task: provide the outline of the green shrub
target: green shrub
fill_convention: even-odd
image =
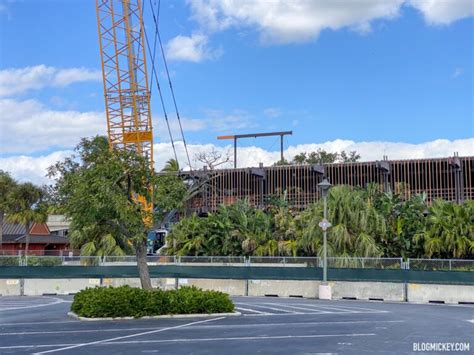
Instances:
[[[57,266],[62,264],[62,259],[61,257],[49,256],[28,256],[27,259],[27,266]]]
[[[16,256],[3,256],[1,257],[0,258],[0,266],[19,266],[20,262],[20,257]]]
[[[159,289],[147,290],[125,286],[119,287],[104,287],[88,288],[79,292],[75,296],[71,306],[71,310],[80,316],[87,317],[135,317],[152,316],[170,314],[202,314],[234,312],[234,305],[227,294],[216,291],[207,291],[194,287],[182,287],[177,290],[172,290],[164,291]]]

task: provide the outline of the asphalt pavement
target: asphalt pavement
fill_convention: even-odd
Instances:
[[[369,353],[388,354],[410,353],[427,346],[438,346],[438,350],[446,349],[446,343],[461,347],[465,353],[474,353],[474,305],[421,305],[397,303],[353,301],[326,301],[313,299],[254,297],[233,297],[234,302],[242,316],[174,319],[106,321],[78,321],[67,316],[73,296],[37,297],[2,297],[0,299],[0,354],[26,354],[145,354],[149,353],[170,354],[315,354],[319,353],[358,354]]]

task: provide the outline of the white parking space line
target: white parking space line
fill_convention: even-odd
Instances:
[[[240,310],[249,312],[253,312],[259,314],[267,315],[271,313],[269,313],[260,311],[252,309],[240,307],[236,307],[237,310]]]
[[[252,304],[248,306],[254,307],[268,309],[284,313],[295,314],[301,314],[301,312],[299,312],[291,311],[279,308],[273,307],[268,306],[264,304]]]
[[[67,350],[93,345],[129,338],[134,337],[152,334],[162,332],[169,330],[177,329],[191,326],[197,324],[205,323],[220,320],[226,317],[219,317],[217,318],[207,319],[205,320],[192,322],[183,324],[176,326],[168,327],[155,330],[128,335],[119,337],[110,338],[92,342],[77,344],[72,346],[62,347],[58,349],[49,350],[41,352],[35,354],[43,354],[50,353]]]
[[[200,342],[221,341],[256,340],[281,339],[309,338],[315,338],[338,337],[352,337],[371,336],[375,336],[375,333],[354,333],[352,334],[325,334],[303,335],[293,335],[271,336],[235,337],[206,338],[195,338],[173,339],[145,340],[140,341],[110,342],[105,343],[102,345],[115,344],[124,344],[136,344],[159,343],[171,343],[194,342]]]
[[[332,313],[389,313],[389,311],[383,311],[374,309],[355,307],[336,306],[331,306],[312,304],[305,304],[305,306],[316,309],[321,310],[334,310],[338,312],[334,312],[330,311]]]
[[[26,345],[18,345],[14,346],[0,347],[0,350],[7,350],[39,348],[48,348],[60,346],[63,348],[50,350],[37,353],[33,355],[50,353],[60,351],[67,350],[88,345],[100,345],[104,346],[111,345],[143,344],[156,343],[170,343],[193,342],[229,341],[248,340],[290,339],[305,338],[318,338],[341,337],[350,337],[373,336],[377,335],[373,333],[354,333],[352,334],[329,334],[299,335],[266,336],[242,337],[231,337],[209,338],[193,338],[171,339],[148,340],[112,341],[101,341],[84,344],[48,344]]]
[[[321,305],[321,307],[335,308],[352,310],[353,311],[357,310],[374,312],[377,313],[389,313],[389,311],[379,310],[370,308],[366,308],[355,306],[349,306],[351,307],[344,306],[340,306],[339,304],[336,306],[329,306]]]
[[[366,308],[358,307],[333,306],[305,303],[297,303],[299,304],[282,302],[256,302],[254,303],[236,303],[238,309],[251,313],[253,314],[244,314],[244,316],[276,315],[309,314],[352,314],[356,313],[360,314],[377,313],[386,313],[389,311],[384,311]]]
[[[51,348],[60,346],[62,347],[76,345],[78,344],[39,344],[37,345],[20,345],[8,346],[4,346],[0,347],[0,350],[8,350],[32,348]]]
[[[10,307],[6,308],[2,308],[0,302],[0,311],[8,311],[22,309],[28,309],[33,308],[44,307],[54,305],[61,303],[63,303],[63,300],[59,299],[56,299],[51,302],[43,303],[42,304],[34,303],[33,304],[25,303],[25,305],[21,306]]]
[[[237,324],[213,325],[201,325],[193,326],[192,329],[218,329],[222,328],[229,329],[233,329],[259,327],[273,327],[310,326],[308,325],[317,326],[338,325],[351,324],[370,324],[403,323],[403,320],[355,320],[351,321],[329,321],[307,322],[290,322],[268,323]],[[98,332],[109,332],[134,331],[155,330],[160,328],[154,327],[140,327],[136,328],[116,328],[110,329],[98,328],[94,329],[49,331],[14,332],[0,333],[0,336],[25,335],[57,334],[81,333]],[[67,344],[71,346],[76,344]]]
[[[279,304],[271,303],[264,303],[267,304],[271,305],[273,304],[279,306],[277,307],[281,307],[300,310],[306,311],[305,315],[306,314],[329,314],[334,312],[330,312],[321,310],[315,310],[310,308],[285,304],[277,303]]]
[[[284,327],[312,325],[316,326],[320,325],[322,326],[333,325],[356,324],[375,324],[382,323],[380,324],[391,323],[404,323],[404,320],[350,320],[346,321],[327,321],[305,322],[290,322],[268,323],[235,324],[218,325],[214,325],[196,326],[191,329],[214,329],[223,328],[227,329],[238,328],[265,327],[275,327],[282,326]]]
[[[355,310],[343,309],[336,307],[322,306],[305,304],[306,307],[311,310],[321,311],[326,313],[335,314],[340,314],[345,313],[343,314],[350,313],[367,313],[365,312],[357,311]]]
[[[58,324],[73,323],[77,323],[77,321],[71,321],[55,321],[37,322],[27,322],[9,323],[0,323],[0,326],[9,326],[28,325],[32,325],[51,324]]]
[[[84,333],[108,332],[119,332],[123,331],[126,332],[131,331],[135,331],[154,330],[163,328],[165,327],[144,327],[140,328],[125,328],[103,329],[102,328],[96,329],[74,330],[66,330],[44,331],[34,331],[18,332],[0,333],[0,336],[23,335],[30,335],[51,334],[55,334]]]

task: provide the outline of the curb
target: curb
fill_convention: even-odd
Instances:
[[[68,316],[78,320],[85,321],[106,321],[127,320],[150,319],[170,319],[193,318],[203,318],[221,316],[240,316],[241,314],[240,312],[224,313],[199,314],[185,314],[169,315],[149,316],[145,316],[136,318],[132,317],[111,317],[95,318],[91,318],[79,316],[71,311],[67,313]]]

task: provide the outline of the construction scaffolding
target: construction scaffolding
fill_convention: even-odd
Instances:
[[[474,199],[474,157],[463,157],[455,156],[446,158],[406,160],[385,160],[369,162],[346,163],[313,165],[295,165],[203,171],[199,171],[200,179],[207,179],[206,188],[189,202],[188,211],[203,213],[214,211],[222,204],[232,204],[238,200],[245,199],[253,206],[264,208],[272,199],[285,195],[290,206],[299,209],[303,209],[320,198],[320,193],[317,186],[326,176],[333,185],[348,185],[352,187],[365,187],[371,183],[376,183],[382,191],[391,191],[406,198],[418,194],[425,194],[428,202],[441,199],[462,203],[465,199]]]

